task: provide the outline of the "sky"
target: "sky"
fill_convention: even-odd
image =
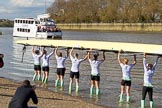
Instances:
[[[45,7],[49,7],[55,0],[45,0],[47,1],[43,0],[0,0],[0,19],[8,19],[13,20],[15,18],[36,18],[36,16],[40,14],[44,14],[45,12]]]

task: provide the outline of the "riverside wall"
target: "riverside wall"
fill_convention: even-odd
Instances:
[[[57,24],[59,28],[63,29],[64,30],[95,30],[110,31],[117,31],[130,32],[134,31],[132,32],[162,32],[162,23],[75,23],[69,24],[71,23],[68,23],[64,24]]]

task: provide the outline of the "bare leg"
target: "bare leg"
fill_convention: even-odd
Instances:
[[[73,78],[70,78],[69,89],[69,94],[71,94],[72,90],[72,88]]]
[[[44,78],[45,76],[44,83],[47,84],[48,83],[48,79],[49,73],[48,71],[45,71],[45,75]]]
[[[121,84],[121,95],[123,95],[125,90],[125,86],[122,86]]]
[[[100,93],[99,85],[99,81],[95,81],[96,91],[96,95],[99,95]]]
[[[126,92],[127,96],[130,96],[130,91],[131,87],[130,86],[126,86]]]
[[[90,95],[93,95],[94,93],[94,89],[95,81],[93,80],[91,80],[91,86],[90,91]]]
[[[125,86],[121,85],[121,91],[120,98],[119,102],[123,102],[123,96],[125,88]]]
[[[44,83],[45,77],[45,70],[43,73],[42,79],[42,83]]]
[[[57,80],[60,80],[60,75],[57,75]]]
[[[35,81],[37,76],[37,71],[34,71],[33,81]]]
[[[42,80],[41,79],[41,71],[37,71],[38,73],[38,81]]]
[[[76,79],[76,93],[78,93],[79,87],[79,79]]]
[[[64,79],[63,81],[64,77],[64,76],[61,75],[60,77],[61,87],[64,87]]]
[[[99,89],[99,81],[95,81],[96,90],[97,89]]]
[[[126,90],[127,98],[127,102],[130,102],[130,92],[131,86],[126,86]]]
[[[58,83],[60,79],[60,75],[57,74],[57,78],[55,82],[55,87],[59,86],[58,85]]]
[[[73,82],[73,78],[70,78],[70,84],[74,83]]]
[[[93,80],[91,80],[91,88],[93,88],[95,84],[95,81]]]

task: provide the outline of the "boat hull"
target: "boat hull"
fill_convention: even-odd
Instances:
[[[61,39],[62,39],[62,32],[37,32],[36,37],[37,38],[49,38],[56,39],[54,38]]]
[[[55,38],[62,39],[62,31],[58,28],[57,27],[54,20],[50,19],[50,16],[48,14],[44,14],[42,15],[38,15],[37,19],[31,18],[15,18],[14,21],[13,36],[16,37],[33,38]]]

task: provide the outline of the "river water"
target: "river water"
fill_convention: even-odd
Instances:
[[[101,96],[97,97],[95,96],[89,97],[90,79],[90,66],[88,61],[82,62],[80,69],[80,83],[79,94],[76,96],[88,102],[99,105],[111,108],[138,108],[140,105],[142,90],[143,74],[142,55],[137,53],[137,62],[136,66],[132,70],[132,77],[131,100],[130,104],[125,103],[121,104],[118,103],[120,91],[120,82],[122,74],[121,69],[117,61],[117,54],[108,52],[106,54],[106,61],[102,64],[100,68],[101,72],[101,80],[100,84],[101,92]],[[0,28],[0,30],[4,34],[0,36],[0,53],[3,53],[5,55],[4,60],[5,64],[3,68],[0,69],[0,77],[10,78],[17,81],[21,81],[25,79],[32,81],[33,71],[33,59],[31,53],[31,47],[27,47],[24,56],[22,63],[22,50],[23,46],[21,45],[15,44],[16,39],[17,40],[23,39],[21,38],[12,37],[12,28]],[[162,34],[153,34],[149,33],[145,34],[139,33],[119,33],[88,31],[63,31],[63,39],[76,40],[93,40],[104,41],[127,42],[143,43],[158,44],[162,44]],[[57,90],[54,86],[54,81],[56,78],[56,63],[55,58],[53,55],[50,60],[50,69],[48,89],[54,92],[59,92],[65,94],[63,95],[68,95],[69,76],[71,64],[69,57],[66,62],[66,68],[67,68],[65,76],[65,86],[63,91]],[[162,108],[162,67],[162,60],[160,59],[158,63],[157,69],[155,74],[153,78],[154,90],[154,96],[153,96],[155,103],[155,108]],[[79,52],[81,58],[83,58],[86,52],[81,50],[74,50],[74,52]],[[153,63],[156,57],[157,56],[148,56],[147,61]],[[129,58],[131,63],[133,59],[132,55],[127,55],[122,55],[122,58],[125,57]],[[76,97],[75,92],[75,83],[73,83],[73,92],[72,96]],[[146,106],[149,108],[149,101],[147,95],[146,100]],[[53,48],[48,48],[49,53],[52,49]],[[64,52],[66,51],[60,48],[60,51]],[[99,51],[100,55],[103,53]]]

